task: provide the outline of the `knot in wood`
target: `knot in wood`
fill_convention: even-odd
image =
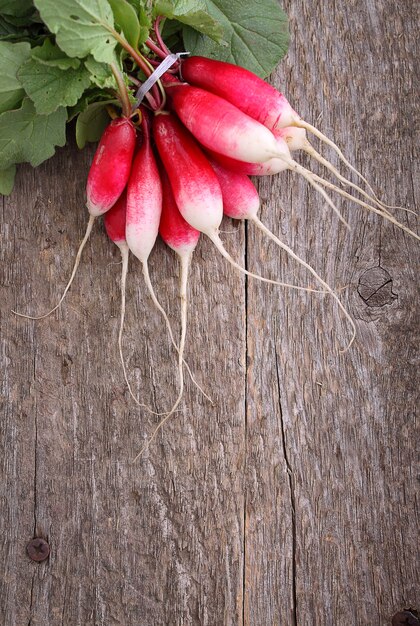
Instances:
[[[391,303],[398,297],[392,290],[393,281],[391,275],[386,270],[379,266],[368,269],[359,277],[358,292],[360,296],[367,305],[371,307],[382,307]]]

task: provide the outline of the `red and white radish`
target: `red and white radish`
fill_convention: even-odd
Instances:
[[[296,172],[303,176],[324,198],[344,224],[348,225],[330,198],[309,172],[292,159],[286,142],[279,138],[274,137],[273,133],[260,123],[254,120],[223,98],[199,88],[183,84],[167,84],[165,88],[171,97],[172,106],[183,123],[203,146],[219,154],[241,161],[252,163],[262,163],[276,157],[285,163],[286,168]]]
[[[246,270],[233,260],[225,248],[219,236],[219,228],[223,215],[223,201],[219,182],[208,160],[201,150],[192,136],[170,112],[158,112],[155,116],[153,123],[153,129],[154,137],[159,154],[168,174],[175,200],[179,210],[184,219],[193,227],[209,237],[223,256],[235,267],[240,271],[250,276],[269,283],[307,291],[314,291],[309,288],[298,287],[256,275]]]
[[[162,208],[162,188],[158,169],[151,145],[150,139],[148,113],[143,111],[142,128],[143,133],[142,142],[134,160],[127,188],[126,238],[129,249],[142,264],[144,279],[153,302],[165,319],[172,341],[173,335],[169,320],[166,313],[157,298],[151,283],[148,266],[148,259],[157,239]]]
[[[259,122],[244,113],[226,100],[201,88],[191,86],[184,83],[168,84],[164,87],[171,98],[171,104],[179,117],[187,128],[202,145],[221,154],[250,163],[261,163],[281,154],[286,158],[290,158],[290,153],[286,143],[278,143],[272,132]]]
[[[120,251],[122,264],[121,277],[121,300],[120,323],[118,338],[118,348],[125,381],[128,389],[131,396],[137,404],[150,410],[146,405],[140,404],[132,391],[130,383],[128,379],[123,352],[122,342],[126,305],[126,282],[128,269],[129,253],[129,248],[127,244],[125,233],[126,227],[126,213],[127,195],[125,190],[111,209],[107,211],[104,217],[104,225],[109,238],[116,244]]]
[[[376,200],[382,205],[389,208],[394,208],[380,202],[369,183],[346,158],[336,144],[312,125],[302,119],[289,103],[285,96],[263,80],[245,68],[232,64],[197,56],[192,56],[183,60],[182,65],[182,73],[184,80],[220,96],[233,104],[242,111],[268,128],[277,136],[284,136],[281,131],[287,127],[296,127],[307,130],[334,149],[342,161],[365,182]]]
[[[97,148],[89,171],[86,188],[87,206],[90,216],[84,236],[78,250],[70,278],[57,305],[45,314],[37,316],[32,316],[14,312],[18,316],[36,320],[44,318],[48,316],[60,307],[72,283],[78,268],[83,250],[89,238],[96,217],[103,214],[114,206],[126,186],[130,172],[136,141],[136,131],[132,121],[126,118],[113,119],[104,132]]]

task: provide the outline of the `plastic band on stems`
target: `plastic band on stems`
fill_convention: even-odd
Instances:
[[[140,105],[144,98],[146,94],[160,78],[163,74],[171,68],[182,56],[191,54],[188,52],[182,52],[180,53],[174,53],[167,56],[147,79],[139,88],[136,94],[136,101],[133,106],[132,110],[134,111]]]

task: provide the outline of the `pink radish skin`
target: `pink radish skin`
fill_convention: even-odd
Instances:
[[[83,250],[90,236],[96,217],[104,213],[113,207],[125,188],[130,172],[136,139],[136,131],[132,122],[126,118],[119,118],[111,121],[103,134],[96,151],[88,175],[86,190],[87,200],[86,204],[90,215],[84,236],[79,246],[76,256],[71,275],[59,301],[51,310],[44,314],[37,316],[26,315],[13,311],[17,316],[35,320],[46,318],[60,307],[73,281],[80,263]]]
[[[208,161],[193,138],[188,132],[171,113],[163,112],[158,112],[155,116],[153,124],[153,134],[160,157],[167,172],[176,203],[183,218],[194,228],[207,235],[213,242],[223,256],[238,270],[250,276],[269,283],[309,291],[307,289],[261,277],[246,270],[233,260],[225,249],[219,235],[219,228],[223,215],[223,202],[221,190],[217,177]]]
[[[200,232],[188,224],[179,211],[175,201],[166,171],[162,167],[161,174],[161,178],[163,194],[163,198],[162,213],[159,228],[159,234],[165,243],[180,256],[187,256],[192,254],[199,240]]]
[[[336,144],[314,126],[303,120],[291,106],[284,95],[260,78],[248,70],[232,64],[197,56],[191,56],[182,61],[181,70],[183,79],[195,86],[205,89],[225,99],[242,111],[268,128],[277,136],[283,136],[281,130],[293,126],[308,130],[337,153],[342,162],[364,182],[372,195],[367,197],[383,208],[404,208],[390,206],[380,201],[371,186],[366,179],[346,158]],[[325,160],[324,165],[333,171],[333,167],[331,163]],[[289,144],[290,149],[294,150],[293,146]]]
[[[337,296],[331,288],[316,272],[311,266],[293,252],[291,248],[285,244],[268,229],[260,220],[257,215],[260,208],[260,199],[256,188],[249,178],[245,175],[227,170],[214,160],[210,158],[210,162],[218,178],[222,193],[224,214],[233,219],[246,219],[255,223],[257,227],[276,243],[280,248],[284,250],[301,265],[307,269],[330,295],[332,295],[348,320],[352,329],[352,337],[346,349],[348,349],[354,340],[356,332],[354,322],[341,303]]]
[[[300,119],[298,115],[292,108],[283,94],[279,92],[263,80],[248,70],[232,64],[196,56],[192,56],[182,61],[181,68],[183,79],[190,83],[215,94],[225,99],[254,119],[273,131],[290,126]]]
[[[136,141],[136,133],[133,123],[128,118],[119,118],[112,121],[104,132],[97,149],[90,169],[87,181],[87,205],[89,212],[93,217],[101,215],[113,207],[126,186],[130,173]]]
[[[172,114],[163,112],[155,117],[153,123],[153,133],[158,151],[169,178],[176,203],[182,216],[192,227],[201,232],[213,234],[217,232],[223,216],[223,208],[222,197],[218,181],[208,161],[196,143]]]
[[[279,156],[279,147],[273,134],[267,128],[244,113],[224,99],[205,90],[184,84],[170,84],[166,86],[166,90],[170,97],[172,105],[177,114],[184,124],[202,145],[221,154],[250,163],[258,163],[266,161],[274,156]],[[290,159],[290,152],[284,142],[284,156]]]
[[[125,190],[111,209],[104,215],[104,225],[109,238],[119,247],[128,245],[126,243],[125,231],[126,227],[126,190]]]

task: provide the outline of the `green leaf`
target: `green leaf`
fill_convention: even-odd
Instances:
[[[152,19],[148,12],[142,7],[140,7],[138,15],[139,15],[140,32],[138,45],[142,45],[148,39],[150,31],[152,27]]]
[[[280,7],[277,0],[259,0],[253,3],[246,0],[205,0],[208,12],[216,18],[223,26],[224,40],[228,42],[228,47],[219,45],[189,28],[184,28],[184,37],[185,49],[193,54],[205,56],[237,64],[242,66],[262,77],[266,77],[276,66],[287,51],[289,39],[287,27],[287,17]]]
[[[217,15],[207,9],[205,0],[156,0],[154,8],[154,14],[177,20],[199,32],[219,42],[223,39],[223,28]]]
[[[6,170],[15,163],[28,162],[35,167],[53,155],[55,151],[55,146],[64,146],[66,141],[65,130],[67,115],[65,108],[61,108],[50,115],[38,115],[33,104],[29,98],[25,98],[20,109],[5,112],[0,115],[0,169]]]
[[[82,65],[77,69],[69,68],[65,71],[57,67],[45,65],[35,60],[31,59],[22,65],[18,73],[18,77],[27,94],[34,103],[37,113],[42,114],[49,114],[54,112],[60,107],[72,106],[75,105],[83,93],[90,85],[90,75],[87,69]]]
[[[89,105],[86,110],[79,114],[76,124],[76,140],[77,144],[80,149],[84,148],[87,142],[94,142],[99,141],[105,128],[108,124],[110,120],[106,107],[107,104],[115,102],[116,101],[110,100],[111,101],[95,102]]]
[[[16,43],[0,42],[0,113],[14,108],[19,105],[24,95],[24,91],[16,75],[19,68],[30,56],[31,52],[29,43]]]
[[[13,165],[8,168],[4,170],[0,170],[0,194],[5,195],[9,195],[13,189],[16,170],[16,166]]]
[[[11,22],[10,16],[0,15],[0,41],[10,41],[36,43],[44,37],[42,31],[45,27],[37,21],[31,21],[30,26],[23,28],[17,26]]]
[[[17,17],[22,17],[34,12],[35,8],[32,0],[0,0],[0,13],[6,15]]]
[[[39,11],[43,20],[51,32],[56,33],[56,40],[58,45],[68,56],[82,58],[92,54],[97,61],[111,63],[115,61],[114,49],[117,43],[112,32],[114,26],[112,8],[106,0],[54,0],[35,0],[35,4]]]
[[[116,81],[114,76],[111,70],[109,65],[97,62],[93,57],[90,57],[84,62],[87,69],[90,74],[90,80],[95,84],[102,89],[112,89],[116,90],[118,89]]]
[[[42,46],[34,48],[32,51],[31,58],[45,65],[58,68],[61,70],[66,70],[69,68],[77,69],[80,65],[80,60],[76,58],[70,58],[57,46],[53,44],[51,40],[46,38]]]
[[[116,24],[123,33],[129,44],[136,49],[138,45],[140,34],[140,23],[135,9],[125,0],[108,0],[113,12]]]
[[[20,37],[22,33],[21,29],[19,29],[10,24],[4,17],[5,16],[0,15],[0,40],[9,40],[17,38],[15,37]]]

